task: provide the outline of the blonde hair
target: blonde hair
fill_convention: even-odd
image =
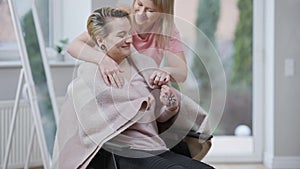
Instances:
[[[107,37],[109,33],[109,28],[105,25],[110,22],[112,18],[120,18],[125,17],[129,19],[129,15],[126,11],[118,9],[108,7],[104,7],[96,10],[88,17],[87,26],[88,33],[98,46],[97,39],[99,37],[103,38]]]
[[[161,26],[157,33],[158,33],[157,38],[159,47],[165,48],[169,46],[170,37],[173,29],[174,23],[174,5],[175,1],[173,0],[152,0],[153,3],[156,8],[157,12],[158,12],[162,13],[161,24],[160,24]],[[137,1],[135,0],[134,0],[133,4]]]
[[[165,13],[167,14],[174,15],[174,0],[152,0],[153,4],[154,4],[158,11],[158,12]]]

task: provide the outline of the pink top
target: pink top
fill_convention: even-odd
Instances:
[[[155,33],[148,33],[146,37],[145,38],[141,38],[138,34],[133,34],[132,39],[133,37],[133,45],[136,49],[139,52],[145,55],[152,57],[159,66],[163,57],[163,50],[158,47],[158,44],[156,39],[155,38]],[[178,53],[183,51],[180,35],[175,25],[174,26],[171,35],[169,45],[170,46],[166,49],[163,49],[173,53]]]

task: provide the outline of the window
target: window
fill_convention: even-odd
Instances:
[[[0,3],[0,23],[1,27],[0,34],[0,61],[7,60],[15,59],[18,57],[17,46],[16,41],[15,34],[11,18],[7,0],[1,0]],[[5,55],[5,59],[4,57]]]
[[[8,2],[8,0],[0,0],[0,23],[1,27],[0,34],[0,61],[4,61],[19,60],[19,54],[14,29],[11,18]],[[49,0],[39,0],[41,1],[36,1],[36,5],[38,10],[38,12],[40,19],[42,30],[44,37],[46,47],[47,46],[51,46],[53,45],[52,34],[52,29],[51,25],[54,25],[52,24],[51,9],[52,9],[51,4]],[[21,1],[25,4],[23,5],[28,5],[26,1]]]
[[[227,82],[227,90],[225,107],[224,112],[219,124],[214,131],[213,146],[205,160],[219,162],[262,161],[262,104],[260,103],[262,95],[261,89],[263,80],[260,75],[262,72],[261,60],[262,56],[257,46],[262,40],[260,36],[263,31],[262,27],[263,23],[259,18],[262,18],[263,12],[260,7],[264,4],[258,0],[192,0],[189,4],[179,0],[176,3],[175,15],[188,21],[198,27],[208,37],[220,56],[225,71]],[[209,108],[211,95],[209,78],[204,68],[200,70],[201,64],[196,65],[193,70],[193,66],[197,61],[193,59],[190,63],[191,69],[195,75],[200,85],[199,90],[202,95],[200,101],[203,108]],[[198,36],[192,31],[186,31],[184,24],[177,24],[179,30],[186,42],[194,42],[194,46],[198,44],[197,48],[201,48]],[[187,58],[191,58],[193,54],[186,52]],[[209,49],[205,47],[199,51],[206,51]],[[187,13],[186,9],[193,12]]]

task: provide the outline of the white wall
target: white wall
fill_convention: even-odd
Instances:
[[[92,10],[94,10],[100,7],[108,6],[113,7],[115,7],[117,5],[118,1],[119,0],[113,0],[105,1],[101,0],[103,1],[99,0],[91,0],[92,2]]]
[[[113,7],[119,4],[130,4],[133,2],[130,0],[105,0],[107,1],[99,0],[66,0],[62,1],[58,0],[54,0],[57,5],[55,5],[55,7],[60,8],[57,12],[61,13],[62,19],[54,18],[57,22],[61,22],[62,23],[57,23],[56,30],[57,28],[58,32],[61,32],[61,37],[56,37],[54,38],[56,41],[62,38],[68,38],[71,40],[83,32],[86,31],[86,25],[87,19],[91,12],[98,7],[109,6]],[[55,16],[58,17],[60,16]]]
[[[300,156],[300,138],[299,133],[300,125],[299,121],[300,119],[300,106],[299,102],[300,90],[300,73],[299,69],[300,57],[300,30],[299,32],[300,24],[300,14],[299,10],[300,4],[300,0],[276,0],[275,7],[275,53],[275,68],[276,66],[275,75],[276,73],[275,80],[275,125],[274,127],[276,144],[275,145],[276,150],[274,152],[276,156]],[[285,62],[288,58],[294,61],[294,75],[290,76],[285,76]]]
[[[9,65],[4,66],[0,64],[0,77],[1,81],[0,96],[0,101],[9,100],[14,100],[16,95],[17,88],[19,75],[20,73],[21,66],[20,62],[15,64]],[[63,64],[60,63],[56,64],[51,64],[50,66],[52,78],[54,84],[54,88],[56,96],[59,97],[64,97],[67,89],[67,85],[69,84],[73,77],[74,71],[76,71],[74,64],[75,63]]]
[[[65,1],[60,1],[60,2],[62,6],[61,11],[62,9],[62,26],[61,24],[62,30],[62,38],[68,38],[71,40],[86,30],[86,23],[87,19],[90,14],[91,10],[91,1],[85,0],[75,0],[77,1],[71,0],[63,0]]]
[[[273,24],[269,25],[271,29],[266,29],[266,60],[265,64],[266,68],[266,79],[271,80],[266,83],[266,88],[267,94],[275,96],[272,98],[266,98],[266,108],[267,112],[265,120],[266,122],[266,136],[265,163],[274,168],[299,168],[300,164],[300,138],[299,133],[300,125],[299,121],[300,117],[300,106],[299,102],[300,90],[300,78],[299,74],[300,52],[299,44],[300,40],[300,33],[299,29],[300,25],[300,14],[299,10],[300,4],[300,0],[268,0],[265,7],[269,9],[266,16],[267,28],[270,20],[274,20]],[[293,61],[294,67],[293,75],[289,76],[285,75],[286,69],[292,67],[284,64],[287,59],[291,59]],[[270,9],[274,4],[274,11]],[[267,84],[271,83],[271,89]],[[275,78],[268,78],[272,76]]]

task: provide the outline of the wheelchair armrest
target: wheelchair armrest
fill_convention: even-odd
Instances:
[[[122,151],[130,148],[129,147],[129,146],[125,144],[113,141],[106,141],[108,142],[104,143],[103,148],[106,149],[113,151]]]
[[[202,133],[201,133],[191,130],[186,134],[185,133],[185,131],[179,130],[172,130],[173,133],[178,133],[179,135],[186,135],[186,137],[189,137],[198,139],[204,141],[208,141],[212,139],[213,137],[213,135]]]
[[[170,133],[174,133],[175,134],[170,137],[168,137],[168,142],[175,143],[183,136],[184,136],[183,140],[180,142],[174,147],[171,150],[176,153],[180,154],[185,155],[199,161],[203,159],[206,154],[207,154],[211,147],[212,143],[211,144],[212,135],[202,133],[198,133],[192,130],[187,133],[185,132],[187,131],[179,130],[174,130]],[[173,137],[174,140],[172,140],[172,137]],[[178,137],[175,136],[177,135]]]
[[[194,131],[190,131],[186,136],[184,139],[184,140],[187,144],[190,151],[190,153],[193,159],[198,160],[202,160],[206,154],[207,154],[211,147],[212,143],[211,144],[212,135],[202,133],[198,133]]]
[[[187,135],[189,137],[196,138],[206,141],[211,140],[213,137],[213,135],[212,135],[201,133],[196,132],[191,130]]]

